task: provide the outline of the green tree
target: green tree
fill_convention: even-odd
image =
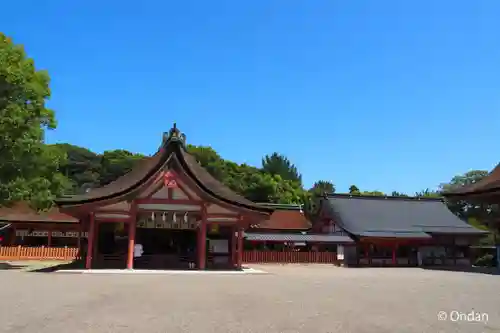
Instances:
[[[415,194],[416,197],[422,197],[437,198],[441,197],[441,196],[440,192],[431,190],[427,188],[427,189],[417,192]]]
[[[320,181],[315,182],[312,187],[309,191],[313,196],[321,196],[325,193],[334,193],[335,191],[335,187],[333,183],[328,181],[322,180],[318,180]]]
[[[392,191],[391,196],[396,197],[408,197],[408,195],[401,192],[396,191]]]
[[[354,185],[351,185],[349,188],[349,194],[356,195],[360,195],[361,193],[358,187]]]
[[[440,185],[440,191],[451,191],[459,188],[465,186],[473,184],[479,181],[488,175],[488,171],[482,170],[474,170],[467,172],[462,175],[458,175],[452,178],[449,183],[444,183]]]
[[[213,148],[205,146],[200,146],[188,145],[187,150],[191,155],[193,155],[200,164],[202,166],[215,178],[222,182],[228,177],[228,173],[237,169],[237,164],[235,163],[232,165],[227,164]]]
[[[60,171],[71,180],[71,188],[69,189],[67,194],[79,194],[84,192],[88,188],[96,187],[100,186],[101,171],[101,156],[93,152],[88,149],[68,144],[55,144],[54,146],[61,150],[67,156],[67,160],[60,166]]]
[[[101,170],[99,180],[100,186],[105,185],[113,181],[132,170],[137,163],[139,161],[145,158],[145,156],[141,154],[135,154],[125,150],[119,150],[105,151],[101,156]]]
[[[283,155],[276,152],[270,155],[266,155],[262,160],[262,169],[263,171],[272,175],[279,175],[283,179],[297,182],[302,185],[302,177],[295,165],[291,163],[289,159]]]
[[[234,191],[255,202],[286,203],[301,203],[304,198],[303,190],[299,181],[288,173],[282,171],[292,169],[293,174],[298,175],[296,168],[285,158],[278,154],[265,160],[270,163],[263,162],[263,168],[260,169],[246,164],[238,164],[234,162],[222,159],[218,153],[210,147],[187,145],[188,152],[195,157],[200,164],[215,178],[220,181]],[[281,174],[288,175],[289,179],[284,179]]]
[[[376,190],[374,191],[364,191],[360,194],[367,196],[385,196],[386,194],[380,191]]]
[[[468,219],[472,217],[482,219],[489,215],[493,212],[488,205],[469,202],[462,200],[450,199],[446,201],[450,210],[462,218]],[[488,175],[488,171],[482,170],[473,170],[460,175],[455,176],[447,183],[440,184],[439,189],[440,193],[456,190],[456,189],[476,183]]]
[[[59,165],[65,161],[65,155],[55,147],[44,144],[45,130],[56,128],[55,113],[46,107],[46,100],[50,97],[49,76],[46,71],[36,70],[33,59],[27,57],[22,46],[14,44],[10,38],[0,32],[0,184],[0,205],[5,205],[15,201],[28,201],[35,207],[40,209],[49,207],[57,196],[63,193],[68,184],[67,180],[59,171]]]

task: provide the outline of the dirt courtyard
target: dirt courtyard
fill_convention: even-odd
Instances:
[[[173,275],[32,273],[10,270],[0,271],[1,296],[0,305],[0,332],[33,333],[121,332],[202,333],[246,332],[265,333],[285,332],[324,333],[343,332],[369,333],[478,332],[500,332],[500,276],[466,273],[422,270],[417,268],[353,269],[322,266],[251,266],[270,272],[264,275]]]

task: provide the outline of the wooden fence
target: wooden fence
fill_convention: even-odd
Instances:
[[[284,264],[291,263],[309,263],[338,264],[337,254],[332,252],[295,252],[273,251],[243,251],[243,262],[248,263],[280,263]],[[73,260],[78,258],[78,248],[70,247],[63,247],[59,248],[51,247],[2,246],[0,246],[0,260]]]
[[[336,253],[330,252],[298,252],[264,251],[243,251],[243,262],[248,263],[280,263],[284,264],[291,263],[310,263],[333,264],[337,264],[338,262]]]
[[[13,261],[18,260],[72,260],[78,258],[78,248],[70,247],[63,247],[59,248],[53,247],[43,247],[9,246],[0,246],[0,260],[9,260]]]

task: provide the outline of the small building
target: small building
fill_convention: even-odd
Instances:
[[[244,254],[244,261],[251,263],[283,263],[287,262],[300,263],[338,263],[342,261],[338,256],[337,250],[339,244],[350,244],[354,241],[345,233],[329,233],[329,230],[318,228],[306,218],[301,205],[260,203],[263,205],[275,209],[270,218],[258,224],[252,225],[245,231]]]
[[[441,199],[426,198],[366,196],[342,194],[326,194],[319,202],[319,224],[324,228],[329,228],[332,233],[347,233],[355,242],[351,244],[344,244],[340,246],[338,252],[343,254],[345,264],[349,265],[378,266],[457,265],[470,265],[468,250],[485,232],[477,229],[462,221],[450,211]]]
[[[465,186],[453,189],[442,194],[449,200],[462,201],[462,200],[472,204],[481,205],[486,205],[489,209],[483,210],[486,214],[480,218],[484,224],[494,231],[494,235],[500,234],[500,164],[498,164],[487,176],[476,182]],[[496,250],[497,267],[500,267],[500,245],[497,239]]]

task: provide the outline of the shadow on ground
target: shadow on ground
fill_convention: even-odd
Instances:
[[[461,272],[482,274],[491,275],[500,275],[500,269],[499,269],[495,267],[422,267],[423,269],[428,270],[446,271],[455,272]]]
[[[25,268],[26,267],[25,265],[13,264],[12,264],[8,262],[0,262],[0,270],[21,270]]]
[[[73,261],[68,263],[64,263],[52,265],[36,269],[31,270],[30,272],[43,273],[48,273],[60,270],[66,270],[83,269],[84,267],[84,261],[82,260],[75,260]]]

